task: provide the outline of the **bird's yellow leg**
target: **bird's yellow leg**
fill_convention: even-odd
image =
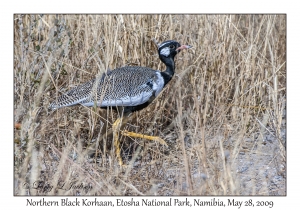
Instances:
[[[125,130],[121,132],[122,134],[122,135],[130,137],[141,138],[148,140],[158,141],[159,143],[164,145],[167,146],[168,146],[166,142],[164,140],[157,136],[150,136],[138,133],[130,132],[126,130]]]
[[[120,152],[121,152],[120,149],[119,132],[120,124],[122,120],[122,118],[118,118],[113,124],[112,126],[113,130],[114,147],[115,149],[116,155],[119,162],[120,166],[123,166],[123,163]]]
[[[121,118],[119,118],[112,124],[113,132],[114,146],[117,158],[120,166],[124,166],[123,163],[121,156],[120,142],[119,139],[119,132],[122,120],[122,116]],[[163,145],[168,146],[166,142],[161,138],[157,136],[150,136],[138,133],[130,132],[126,130],[125,130],[121,132],[122,135],[130,137],[139,138],[143,138],[143,139],[156,141]]]

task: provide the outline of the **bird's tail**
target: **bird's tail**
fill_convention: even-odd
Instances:
[[[49,105],[49,109],[54,110],[55,110],[62,107],[70,106],[78,104],[85,100],[89,97],[91,96],[91,94],[95,80],[95,79],[83,84],[78,86],[72,89],[59,97]]]

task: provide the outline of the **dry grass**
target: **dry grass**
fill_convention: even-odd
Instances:
[[[14,15],[14,100],[15,146],[14,154],[15,160],[15,195],[286,195],[285,179],[286,149],[285,145],[286,73],[286,15],[43,15]],[[163,41],[170,39],[178,40],[181,44],[190,44],[195,48],[180,53],[176,58],[176,72],[173,79],[158,98],[147,108],[134,114],[125,125],[126,129],[150,135],[158,135],[167,141],[169,148],[145,140],[123,138],[122,149],[123,160],[129,165],[125,170],[119,167],[111,145],[111,124],[118,116],[109,109],[91,108],[80,106],[64,108],[50,113],[47,109],[49,103],[62,93],[105,72],[106,70],[127,65],[139,65],[164,70],[164,65],[160,62],[152,39]],[[86,189],[70,187],[82,184]]]

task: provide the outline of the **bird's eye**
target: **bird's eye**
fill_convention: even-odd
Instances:
[[[170,45],[169,47],[170,49],[174,49],[176,47],[174,45]]]

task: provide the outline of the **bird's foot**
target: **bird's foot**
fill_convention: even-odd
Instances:
[[[130,137],[141,138],[149,140],[151,140],[159,142],[159,143],[168,147],[167,143],[161,138],[157,136],[150,136],[142,134],[131,132],[130,132],[126,130],[125,130],[121,132],[122,134],[122,135]]]

